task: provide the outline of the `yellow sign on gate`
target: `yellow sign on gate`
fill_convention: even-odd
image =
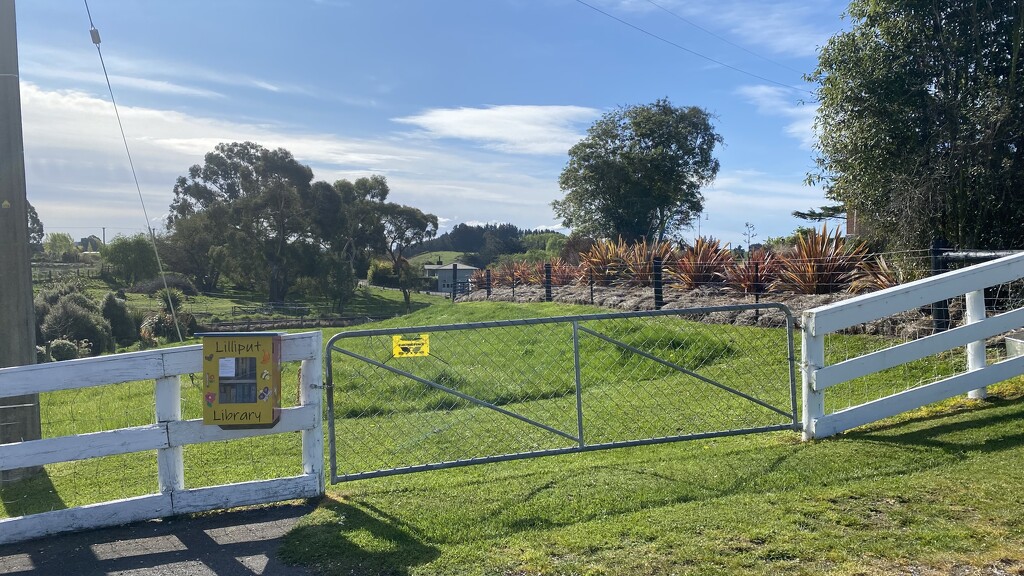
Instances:
[[[393,345],[393,356],[396,358],[411,357],[424,357],[429,356],[429,335],[425,334],[421,334],[418,338],[405,338],[400,335],[394,335],[392,339]]]

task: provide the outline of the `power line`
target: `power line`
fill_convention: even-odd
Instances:
[[[155,234],[151,226],[141,189],[134,165],[132,157],[112,88],[110,80],[100,46],[101,41],[99,31],[94,25],[89,7],[88,0],[84,0],[90,25],[90,34],[92,41],[96,47],[99,58],[106,82],[126,153],[128,161],[146,221],[146,229],[149,233],[161,278],[163,282],[165,295],[167,299],[168,307],[180,342],[184,342],[166,279],[166,275],[161,261],[155,239]]]
[[[705,28],[669,9],[657,3],[653,0],[647,0],[647,2],[665,12],[693,27],[727,44],[765,61],[799,74],[803,74],[804,72],[768,58],[750,50],[723,37]]]
[[[789,89],[814,95],[812,91],[787,84],[758,75],[715,59],[681,45],[620,18],[582,0],[575,0],[576,2],[635,30],[685,52],[734,71],[757,79],[766,82]]]

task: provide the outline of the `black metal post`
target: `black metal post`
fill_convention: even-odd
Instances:
[[[551,263],[545,263],[544,268],[544,276],[545,298],[545,302],[552,302],[552,282],[551,278],[552,272]]]
[[[660,310],[664,304],[663,297],[662,274],[662,261],[660,257],[655,257],[653,260],[653,279],[654,301],[654,306],[655,310]]]
[[[486,268],[485,273],[485,284],[486,296],[489,298],[491,295],[491,270]]]
[[[589,268],[589,277],[590,299],[590,304],[594,306],[594,283],[593,268]]]
[[[451,301],[455,302],[457,296],[458,274],[458,267],[457,263],[452,263],[452,278]]]
[[[930,249],[931,263],[931,275],[937,275],[948,271],[948,263],[944,257],[944,253],[948,251],[949,247],[948,243],[942,238],[936,238],[933,242]],[[933,331],[938,333],[949,329],[950,322],[948,304],[948,300],[943,300],[932,304],[931,308],[933,325]]]
[[[762,285],[759,269],[759,263],[754,261],[754,280],[753,284],[754,292],[754,298],[755,304],[759,303],[759,298]],[[759,319],[759,307],[754,309],[755,321],[755,325]]]
[[[512,296],[512,302],[516,301],[515,293],[516,283],[516,278],[514,269],[513,269],[511,274]]]

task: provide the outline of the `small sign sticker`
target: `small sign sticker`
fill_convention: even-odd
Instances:
[[[218,359],[218,364],[219,376],[223,378],[235,378],[235,366],[236,362],[234,357],[222,357]]]
[[[396,358],[411,357],[424,357],[429,356],[429,335],[425,334],[421,334],[418,338],[406,338],[400,335],[394,335],[392,339],[393,345],[393,356]]]

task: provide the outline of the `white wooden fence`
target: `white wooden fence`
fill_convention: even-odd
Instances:
[[[202,420],[181,420],[181,375],[202,372],[202,345],[198,345],[0,369],[0,397],[75,389],[140,380],[155,380],[155,424],[92,433],[0,445],[0,471],[149,450],[156,450],[160,493],[0,520],[0,545],[61,532],[102,527],[181,514],[323,495],[325,487],[321,398],[322,376],[322,335],[320,331],[282,336],[282,362],[301,361],[299,406],[282,409],[280,420],[272,429],[227,430],[203,424]],[[298,476],[191,489],[185,488],[182,446],[186,445],[297,431],[301,431],[303,474]]]
[[[806,311],[802,314],[803,439],[821,438],[960,394],[971,392],[971,397],[984,397],[984,387],[1024,373],[1024,356],[1007,359],[987,366],[985,354],[985,339],[1024,327],[1024,307],[986,318],[984,288],[1024,278],[1024,252],[876,292]],[[966,294],[966,321],[963,326],[826,366],[824,336],[852,326]],[[935,382],[825,415],[824,393],[829,387],[963,345],[967,346],[967,371]]]

